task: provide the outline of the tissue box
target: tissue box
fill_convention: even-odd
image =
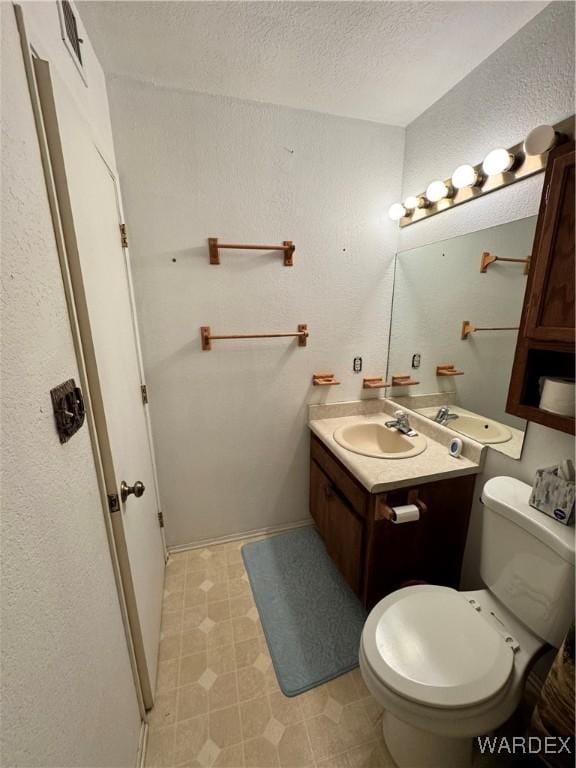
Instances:
[[[576,490],[574,481],[569,481],[558,475],[558,466],[537,470],[532,492],[529,501],[530,505],[561,523],[565,525],[571,524],[574,514]]]

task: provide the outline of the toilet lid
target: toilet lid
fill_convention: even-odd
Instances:
[[[405,698],[434,707],[463,707],[481,703],[497,694],[509,680],[514,664],[513,652],[498,632],[476,612],[463,595],[453,589],[437,586],[421,585],[401,589],[389,595],[376,605],[369,615],[363,631],[362,642],[365,657],[375,674],[388,687]]]

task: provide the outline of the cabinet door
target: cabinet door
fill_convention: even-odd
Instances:
[[[311,460],[310,465],[310,513],[321,536],[325,539],[327,526],[328,512],[328,497],[330,490],[330,482],[315,462]]]
[[[530,285],[529,303],[526,319],[525,334],[528,338],[561,342],[574,342],[575,306],[574,285],[575,271],[575,153],[573,143],[561,146],[550,154],[549,158],[542,201],[540,209],[532,263],[533,273]]]
[[[358,594],[361,586],[361,558],[362,536],[362,524],[344,500],[329,483],[324,489],[326,500],[326,522],[325,541],[328,552],[351,588]]]

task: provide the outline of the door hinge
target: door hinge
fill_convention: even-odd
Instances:
[[[120,503],[118,494],[107,494],[109,512],[112,513],[116,512],[120,510]]]
[[[140,390],[141,388],[141,393],[142,401],[144,405],[148,404],[148,398],[147,385],[141,385]]]
[[[157,515],[159,523],[159,525],[162,529],[164,526],[164,522],[163,513],[160,511],[158,511]]]
[[[124,248],[128,248],[128,240],[126,226],[123,222],[119,226],[120,230],[121,242],[121,247]]]

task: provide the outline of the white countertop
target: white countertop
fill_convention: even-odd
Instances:
[[[372,399],[348,403],[309,406],[309,428],[369,492],[376,493],[426,482],[479,473],[482,468],[484,451],[481,445],[433,422],[429,419],[413,412],[409,412],[410,423],[417,432],[427,438],[427,449],[415,457],[399,459],[385,459],[368,457],[345,449],[334,440],[333,433],[339,427],[366,421],[383,423],[392,419],[399,405],[387,399]],[[454,458],[449,455],[448,446],[452,437],[459,437],[463,443],[463,451],[460,457]]]

